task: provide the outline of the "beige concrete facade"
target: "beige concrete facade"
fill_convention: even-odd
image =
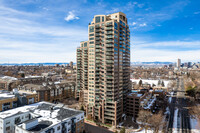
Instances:
[[[125,113],[126,103],[126,95],[129,91],[131,86],[130,85],[130,32],[125,13],[119,12],[114,14],[106,15],[95,15],[92,22],[88,27],[88,34],[89,32],[88,40],[90,41],[81,42],[81,46],[77,50],[77,90],[80,92],[88,89],[88,95],[87,106],[86,115],[92,114],[94,120],[97,120],[103,123],[108,123],[116,125],[121,121],[123,113]]]

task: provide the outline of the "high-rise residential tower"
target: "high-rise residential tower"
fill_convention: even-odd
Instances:
[[[181,64],[181,59],[178,59],[177,62],[177,67],[180,68]]]
[[[108,123],[116,125],[121,121],[125,113],[126,109],[126,96],[130,89],[130,32],[125,13],[119,12],[114,14],[104,15],[95,15],[92,22],[89,24],[88,29],[89,34],[88,41],[81,42],[81,46],[77,49],[77,93],[81,100],[85,97],[81,96],[87,92],[87,100],[83,100],[86,107],[86,115],[90,116],[94,119],[99,121],[103,123]]]

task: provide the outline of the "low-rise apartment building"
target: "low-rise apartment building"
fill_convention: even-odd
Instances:
[[[31,133],[35,132],[40,133],[82,133],[84,129],[84,112],[64,107],[63,105],[56,105],[51,103],[45,102],[41,102],[29,105],[10,110],[0,113],[0,132],[3,133]]]
[[[135,118],[137,117],[140,110],[146,110],[150,111],[154,113],[155,112],[160,110],[163,105],[166,97],[166,93],[163,91],[157,90],[153,90],[149,91],[145,89],[141,89],[143,90],[132,90],[132,92],[128,94],[127,99],[127,106],[126,111],[127,116],[130,116]]]
[[[46,101],[53,102],[62,101],[64,99],[68,98],[75,97],[75,86],[76,86],[74,81],[63,81],[59,82],[45,82],[41,85],[31,84],[26,84],[22,86],[19,86],[18,89],[19,90],[24,92],[33,93],[37,94],[37,98],[36,96],[37,101]]]
[[[12,84],[15,84],[16,83],[18,79],[13,77],[7,76],[2,76],[4,77],[0,77],[0,90],[11,90],[12,86]]]
[[[3,111],[4,111],[14,108],[24,105],[31,104],[37,102],[36,99],[36,94],[32,94],[22,93],[15,90],[15,92],[1,91],[0,92],[0,112]]]

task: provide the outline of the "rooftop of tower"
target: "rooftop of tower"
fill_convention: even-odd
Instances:
[[[120,20],[126,23],[127,25],[128,20],[127,22],[126,14],[122,12],[116,12],[118,13],[114,13],[106,15],[95,15],[92,22],[90,23],[93,24],[98,22],[96,20],[95,22],[96,18],[99,19],[96,17],[104,17],[104,21],[101,22],[103,22],[111,20],[115,20],[119,22],[120,22]]]

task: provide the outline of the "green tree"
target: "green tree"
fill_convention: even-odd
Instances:
[[[195,97],[195,92],[196,88],[195,90],[196,87],[188,86],[186,89],[186,93],[190,96]]]
[[[161,80],[158,80],[158,86],[161,85]]]
[[[121,131],[120,129],[120,133],[125,133],[126,132],[125,127],[122,127]]]
[[[165,87],[164,81],[162,81],[161,86],[164,87]]]
[[[79,110],[85,111],[84,108],[83,104],[82,106],[81,104],[81,109]]]
[[[26,76],[24,75],[26,74],[22,73],[19,75],[23,78]]]
[[[153,87],[157,86],[153,83],[152,87]]]

